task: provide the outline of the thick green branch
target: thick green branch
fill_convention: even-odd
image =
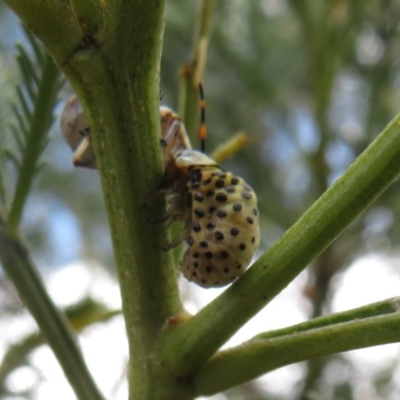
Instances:
[[[170,317],[179,315],[182,311],[171,254],[161,250],[168,240],[167,234],[160,225],[148,223],[149,217],[163,214],[165,205],[163,198],[157,194],[162,174],[161,157],[159,142],[159,68],[164,21],[165,1],[159,0],[150,2],[115,2],[113,6],[109,5],[104,22],[107,31],[100,29],[96,44],[75,54],[62,68],[71,81],[83,104],[92,129],[93,142],[100,173],[111,230],[115,257],[119,275],[125,320],[130,347],[130,398],[187,398],[186,386],[175,380],[159,358],[157,340],[163,327]]]
[[[119,10],[117,6],[113,18],[119,21],[113,35],[101,46],[77,53],[64,68],[74,84],[85,108],[91,125],[95,150],[101,176],[114,244],[114,250],[119,271],[127,324],[135,327],[137,335],[141,329],[145,341],[153,340],[169,316],[180,311],[175,276],[170,264],[170,254],[161,250],[167,239],[165,232],[160,226],[148,223],[148,216],[161,214],[163,209],[163,198],[156,195],[162,175],[159,141],[158,94],[158,66],[160,46],[160,34],[163,18],[163,8],[159,2],[158,7],[128,6]],[[139,26],[127,22],[135,19],[134,15],[141,15]]]
[[[166,334],[164,346],[166,356],[171,367],[179,374],[187,374],[195,371],[209,358],[247,321],[253,316],[281,291],[320,253],[397,177],[400,171],[400,115],[398,115],[367,149],[314,205],[238,280],[221,295],[190,320]]]
[[[88,35],[94,35],[98,29],[101,25],[102,15],[103,11],[101,7],[101,0],[81,1],[83,0],[71,0],[71,5],[73,9],[77,19],[84,33]]]
[[[340,323],[315,329],[312,325],[306,330],[304,326],[296,332],[296,326],[292,327],[294,332],[287,334],[279,331],[271,338],[265,338],[261,335],[257,338],[249,341],[236,348],[220,352],[213,358],[196,374],[195,385],[197,395],[210,395],[255,378],[265,373],[288,364],[341,352],[400,341],[400,325],[399,298],[387,305],[393,312],[371,317],[360,317],[352,321]],[[357,315],[357,310],[352,310],[353,317]],[[360,314],[366,314],[365,306]],[[370,313],[375,315],[375,307]],[[335,315],[340,319],[340,314]]]
[[[3,268],[16,287],[22,300],[35,319],[47,341],[53,350],[78,398],[84,400],[98,400],[103,398],[93,381],[87,369],[81,353],[65,318],[55,306],[49,297],[44,286],[33,265],[26,250],[20,241],[8,235],[3,221],[0,221],[0,260]]]

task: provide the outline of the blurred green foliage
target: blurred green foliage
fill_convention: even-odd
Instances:
[[[400,102],[400,58],[400,4],[394,0],[383,0],[378,2],[335,0],[265,0],[247,1],[232,0],[217,2],[204,82],[207,103],[208,147],[212,149],[239,131],[245,131],[250,139],[249,145],[223,166],[244,177],[258,194],[262,220],[262,237],[261,250],[265,250],[317,199],[384,127],[398,111]],[[98,174],[94,171],[74,170],[69,160],[73,157],[62,140],[57,123],[53,128],[53,138],[44,155],[49,164],[42,171],[27,205],[21,229],[27,236],[39,265],[55,268],[77,259],[95,259],[113,272],[112,252]],[[311,306],[311,316],[317,316],[330,309],[332,278],[359,256],[374,252],[394,255],[400,244],[399,204],[400,186],[398,181],[329,248],[310,267],[304,294]],[[179,72],[191,53],[193,27],[195,23],[197,2],[177,0],[169,3],[163,54],[161,84],[162,102],[177,109],[179,88]],[[291,398],[306,399],[353,399],[354,370],[347,366],[347,378],[342,382],[332,380],[330,375],[347,361],[340,356],[308,362],[302,385]],[[0,46],[0,89],[5,85],[9,75],[17,81],[23,77],[16,74],[12,51],[4,41]],[[228,396],[233,399],[274,399],[254,383],[229,391]],[[390,368],[385,375],[376,377],[376,394],[385,397],[394,378]],[[9,90],[0,90],[0,127],[3,131],[5,117],[1,110]],[[61,213],[64,218],[64,235],[56,220]],[[66,99],[73,93],[65,86],[63,95]],[[2,21],[10,15],[2,8]],[[18,28],[14,27],[13,36],[19,37]],[[39,207],[45,199],[49,206]]]

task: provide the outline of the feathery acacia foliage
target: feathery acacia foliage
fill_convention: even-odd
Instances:
[[[31,46],[31,56],[22,44],[17,45],[18,54],[17,59],[22,78],[21,84],[16,87],[16,102],[11,105],[14,119],[10,127],[17,149],[6,149],[7,158],[12,161],[17,171],[17,179],[15,191],[8,216],[8,229],[12,232],[16,233],[21,218],[23,207],[30,190],[34,177],[40,169],[39,159],[48,142],[49,130],[54,120],[54,111],[59,91],[63,81],[61,74],[51,58],[39,45],[30,33],[26,30],[26,36]]]

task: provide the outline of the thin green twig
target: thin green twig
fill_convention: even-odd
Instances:
[[[369,318],[393,313],[399,311],[400,298],[396,297],[375,303],[369,304],[365,306],[343,312],[328,315],[313,319],[285,328],[261,333],[255,336],[252,340],[263,339],[268,339],[293,334],[323,327],[332,326],[338,324],[349,322],[359,319]]]
[[[195,376],[196,395],[210,395],[255,378],[267,372],[292,363],[341,352],[400,341],[400,332],[398,328],[400,323],[399,297],[348,312],[320,318],[282,330],[275,331],[272,335],[270,333],[262,334],[238,347],[220,352],[205,365]],[[336,322],[332,325],[328,325],[333,321]]]

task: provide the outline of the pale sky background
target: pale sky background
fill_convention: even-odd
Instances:
[[[114,400],[123,400],[127,399],[126,368],[128,352],[124,323],[122,317],[116,317],[107,323],[95,325],[85,330],[80,336],[80,342],[89,368],[107,399]],[[370,255],[354,262],[347,272],[335,279],[335,293],[333,303],[333,311],[338,312],[399,295],[400,278],[393,268],[393,260],[387,260],[377,255]],[[73,304],[88,293],[113,308],[120,307],[119,287],[100,266],[78,263],[68,265],[47,277],[46,282],[51,295],[58,305],[65,306]],[[304,271],[300,276],[287,287],[278,297],[247,324],[229,341],[225,347],[235,346],[260,332],[283,327],[303,321],[307,319],[308,307],[300,293],[307,277]],[[31,355],[30,359],[37,372],[25,366],[17,370],[9,377],[9,384],[13,387],[20,389],[36,385],[35,398],[42,400],[73,400],[75,397],[50,349],[46,346],[42,346]],[[383,371],[399,358],[399,343],[349,352],[345,355],[351,362],[359,377],[354,395],[355,400],[375,399],[370,377],[379,371]],[[305,368],[301,363],[282,368],[259,378],[258,382],[273,393],[286,393],[290,399],[290,394],[301,381]],[[9,344],[13,343],[36,327],[30,316],[26,315],[18,319],[14,318],[10,321],[2,321],[0,328],[2,334],[0,340],[0,358]],[[205,290],[182,279],[180,283],[182,292],[192,291],[192,300],[186,303],[187,310],[194,313],[221,293],[225,289],[215,289]],[[343,371],[334,375],[335,379],[347,379]],[[226,396],[222,394],[211,398],[213,400],[224,400]],[[36,373],[40,374],[40,380],[38,385]],[[400,376],[400,367],[395,373]]]

